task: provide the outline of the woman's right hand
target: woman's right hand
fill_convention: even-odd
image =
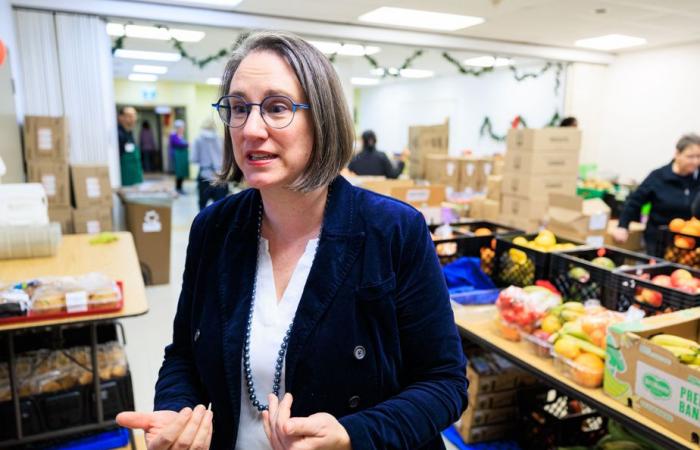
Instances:
[[[628,229],[617,227],[613,232],[613,239],[618,243],[622,243],[626,242],[629,237],[629,233]]]
[[[179,412],[165,410],[148,413],[134,412],[121,412],[116,419],[119,426],[135,429],[141,429],[145,431],[147,445],[149,450],[187,449],[198,450],[207,450],[210,446],[213,429],[212,423],[213,413],[209,411],[202,405],[198,405],[194,410],[188,407],[184,408]]]

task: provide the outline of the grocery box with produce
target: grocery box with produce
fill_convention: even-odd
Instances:
[[[694,308],[646,318],[638,321],[617,324],[609,328],[607,339],[607,360],[605,368],[604,391],[614,399],[632,408],[651,420],[692,442],[698,442],[700,426],[700,308]]]
[[[697,244],[700,237],[700,220],[694,217],[689,220],[678,218],[673,219],[667,226],[659,228],[659,235],[657,243],[657,254],[661,255],[665,260],[700,269],[700,249]]]

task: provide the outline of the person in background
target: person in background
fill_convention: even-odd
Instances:
[[[130,106],[124,106],[118,109],[118,140],[120,161],[121,173],[121,185],[126,186],[142,182],[143,180],[143,171],[141,165],[141,159],[139,149],[135,144],[133,132],[137,119],[137,112],[135,108]]]
[[[215,183],[218,174],[221,170],[223,157],[223,143],[221,138],[217,136],[214,121],[211,119],[206,119],[202,125],[201,131],[194,143],[191,156],[191,162],[199,164],[199,173],[197,178],[199,195],[199,206],[200,210],[204,208],[209,200],[217,201],[225,197],[229,194],[228,183],[218,184]]]
[[[170,151],[173,156],[174,173],[176,178],[176,189],[179,194],[184,195],[183,184],[184,179],[189,178],[189,170],[188,143],[184,136],[185,132],[185,122],[179,119],[174,121],[175,130],[170,135]]]
[[[145,119],[142,123],[139,139],[139,145],[141,152],[142,166],[144,172],[154,172],[157,168],[156,160],[157,154],[157,147],[153,133],[150,126],[150,122]]]
[[[700,181],[698,177],[698,169],[700,165],[700,137],[696,134],[688,134],[681,137],[676,146],[675,157],[670,163],[651,172],[636,190],[628,197],[621,214],[618,227],[613,234],[614,239],[619,243],[624,243],[629,237],[628,227],[631,221],[639,219],[641,209],[644,204],[651,203],[651,210],[644,235],[647,254],[657,255],[656,245],[659,226],[668,225],[673,218],[689,219],[691,215],[691,207],[700,190]]]
[[[375,133],[371,130],[367,130],[362,133],[362,149],[353,159],[349,165],[348,169],[358,175],[384,176],[393,179],[398,178],[404,168],[405,164],[403,160],[398,160],[396,168],[385,154],[385,153],[376,149],[376,143],[377,141]]]
[[[573,127],[575,128],[578,127],[578,122],[576,118],[572,116],[570,116],[561,120],[559,127]]]

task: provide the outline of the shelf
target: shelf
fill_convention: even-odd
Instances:
[[[118,241],[107,244],[90,245],[88,241],[95,236],[84,234],[63,236],[56,255],[50,257],[0,260],[0,281],[21,281],[44,276],[59,275],[79,275],[91,272],[100,272],[124,283],[124,308],[117,312],[31,322],[0,325],[0,333],[6,331],[64,324],[100,321],[143,315],[148,311],[144,285],[139,263],[132,235],[127,232],[117,232]]]
[[[551,359],[544,359],[530,353],[524,344],[507,340],[498,335],[493,324],[493,318],[496,313],[495,306],[463,306],[452,304],[456,323],[462,335],[471,342],[499,354],[529,373],[549,383],[563,392],[584,402],[601,413],[619,422],[629,429],[668,449],[675,448],[699,450],[700,446],[684,439],[626,406],[617,402],[605,394],[602,388],[585,388],[562,376],[555,369]]]

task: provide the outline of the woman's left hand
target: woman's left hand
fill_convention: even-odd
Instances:
[[[268,395],[269,411],[263,411],[263,420],[264,428],[273,450],[352,450],[350,438],[346,430],[332,415],[325,413],[317,413],[305,418],[298,417],[290,418],[291,413],[292,395],[287,392],[280,403],[274,394]]]

